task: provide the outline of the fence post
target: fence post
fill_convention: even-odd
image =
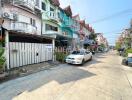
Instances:
[[[52,39],[52,43],[53,47],[52,50],[53,48],[53,58],[52,58],[54,62],[55,60],[55,39]]]

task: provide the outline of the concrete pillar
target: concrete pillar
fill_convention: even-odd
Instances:
[[[5,55],[7,66],[8,71],[10,68],[10,66],[9,59],[10,61],[9,56],[9,34],[7,30],[6,32],[5,35],[6,33],[5,42],[5,54],[7,55]]]
[[[52,39],[53,51],[53,61],[55,61],[55,39]]]

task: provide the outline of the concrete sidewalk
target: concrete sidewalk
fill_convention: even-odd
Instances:
[[[125,71],[126,76],[128,80],[131,87],[132,89],[132,67],[124,66],[123,67]]]
[[[28,65],[13,69],[7,72],[4,72],[6,73],[2,75],[1,73],[0,76],[0,84],[7,81],[12,80],[17,78],[26,76],[32,74],[36,73],[41,71],[48,70],[55,67],[59,65],[60,63],[56,61],[57,62],[48,61],[50,62],[45,62],[37,64]]]

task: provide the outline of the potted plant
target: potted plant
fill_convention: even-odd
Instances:
[[[0,58],[0,74],[2,74],[4,70],[4,68],[5,60],[2,58]]]
[[[4,69],[5,62],[5,58],[3,57],[4,49],[2,48],[0,48],[0,74],[3,73]]]

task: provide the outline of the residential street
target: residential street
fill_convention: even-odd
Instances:
[[[24,77],[16,79],[0,84],[0,100],[52,100],[132,100],[132,87],[130,83],[129,76],[132,75],[132,68],[129,68],[120,64],[121,62],[121,57],[117,56],[115,51],[111,51],[108,53],[102,54],[98,54],[94,56],[93,61],[86,63],[83,67],[79,66],[63,64],[57,67],[50,70],[47,70],[43,71]]]

